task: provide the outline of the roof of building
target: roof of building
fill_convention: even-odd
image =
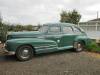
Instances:
[[[94,23],[95,24],[96,23],[100,23],[100,18],[96,19],[89,20],[85,22],[81,22],[78,24],[80,24],[89,23],[87,24],[91,23],[89,24]]]
[[[92,21],[100,21],[100,18],[96,19],[89,20],[89,22]]]

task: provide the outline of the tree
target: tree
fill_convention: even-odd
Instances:
[[[21,25],[17,25],[14,27],[14,31],[18,32],[16,31],[22,31],[23,30],[23,26]]]
[[[2,25],[2,18],[0,13],[0,28]]]
[[[24,27],[27,29],[25,30],[29,31],[33,31],[33,26],[32,25],[28,25]]]
[[[78,10],[74,10],[72,11],[68,11],[70,12],[64,11],[63,10],[61,14],[60,15],[60,22],[70,23],[77,24],[78,24],[79,20],[80,22],[81,16],[77,11]]]
[[[13,25],[9,25],[8,23],[7,27],[8,25],[8,31],[15,31],[14,28],[15,30],[15,26]]]
[[[3,44],[6,40],[6,38],[7,32],[8,30],[6,25],[2,23],[2,18],[0,14],[0,40]]]

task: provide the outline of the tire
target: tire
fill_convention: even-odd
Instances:
[[[16,51],[16,56],[18,60],[22,61],[26,61],[32,59],[32,58],[34,54],[33,48],[32,47],[27,45],[22,45],[24,46],[20,46]]]
[[[74,49],[76,52],[80,52],[84,50],[84,46],[86,46],[81,42],[74,42]]]

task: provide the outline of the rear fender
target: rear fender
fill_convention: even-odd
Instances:
[[[76,36],[75,42],[79,41],[80,42],[85,43],[83,44],[88,45],[90,40],[87,36],[78,36],[77,38]]]

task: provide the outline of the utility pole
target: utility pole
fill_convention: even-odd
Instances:
[[[97,18],[98,20],[99,13],[97,10]]]
[[[97,18],[96,27],[96,31],[98,30],[97,27],[98,29],[98,24],[99,20],[98,22],[99,12],[97,10]]]

